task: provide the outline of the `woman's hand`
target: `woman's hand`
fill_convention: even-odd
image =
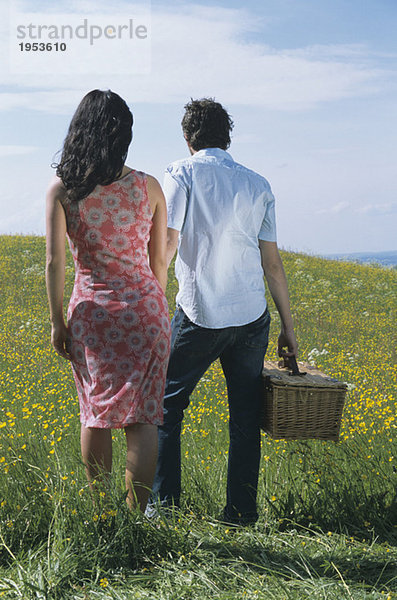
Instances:
[[[59,355],[68,360],[71,360],[69,345],[69,336],[68,329],[64,322],[57,324],[53,324],[51,330],[51,342],[55,350]]]

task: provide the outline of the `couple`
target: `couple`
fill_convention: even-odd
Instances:
[[[260,455],[260,432],[261,372],[268,341],[270,317],[266,307],[264,274],[282,322],[278,345],[288,356],[297,354],[285,275],[277,247],[273,196],[267,180],[235,162],[227,152],[233,123],[225,108],[211,99],[195,100],[186,105],[182,128],[191,156],[171,164],[165,172],[164,195],[156,179],[124,165],[132,135],[133,118],[127,104],[114,92],[94,90],[83,98],[71,122],[57,172],[47,194],[47,286],[52,326],[51,339],[57,353],[71,361],[80,403],[82,456],[90,484],[112,471],[112,428],[124,428],[127,442],[126,471],[127,503],[145,510],[152,488],[151,504],[179,505],[181,486],[180,425],[194,387],[212,362],[220,358],[228,387],[230,440],[226,503],[222,520],[243,525],[257,521],[256,496]],[[179,284],[176,311],[170,328],[165,294],[167,269],[177,249],[176,273]],[[66,233],[74,259],[76,276],[65,325],[63,311]]]

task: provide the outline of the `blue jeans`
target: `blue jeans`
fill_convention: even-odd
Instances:
[[[242,524],[255,522],[258,518],[256,501],[260,456],[260,410],[262,391],[261,373],[268,342],[270,316],[267,309],[261,317],[246,325],[215,329],[204,328],[191,322],[181,308],[177,307],[172,322],[171,352],[167,375],[164,403],[164,424],[159,427],[159,454],[151,502],[159,501],[164,505],[179,505],[181,489],[181,425],[185,410],[189,404],[189,397],[199,380],[212,363],[219,357],[227,383],[229,410],[229,433],[230,441],[228,459],[227,488],[227,499],[223,517],[228,522]]]

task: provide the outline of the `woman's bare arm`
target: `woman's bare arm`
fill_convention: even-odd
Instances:
[[[51,342],[57,352],[65,358],[70,358],[67,348],[67,340],[68,334],[63,313],[63,300],[65,276],[65,249],[66,219],[63,207],[61,203],[65,195],[65,190],[60,179],[56,177],[51,183],[47,191],[46,202],[46,277],[47,293],[50,311],[51,331]]]

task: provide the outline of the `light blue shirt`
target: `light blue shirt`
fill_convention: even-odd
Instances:
[[[258,319],[266,308],[264,277],[258,240],[276,241],[276,231],[273,195],[269,184],[265,178],[234,161],[229,153],[219,148],[207,148],[199,151],[190,157],[173,163],[166,170],[164,186],[168,212],[168,227],[179,231],[178,252],[175,267],[179,288],[176,300],[193,323],[208,328],[220,328],[243,325]]]

